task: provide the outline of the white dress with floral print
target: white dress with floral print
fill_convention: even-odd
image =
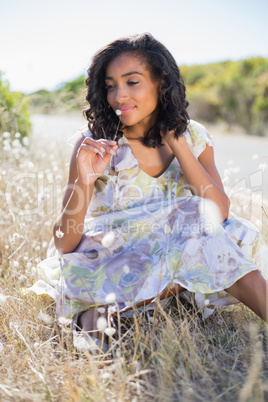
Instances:
[[[119,148],[103,175],[96,181],[93,195],[85,218],[84,233],[80,243],[74,252],[65,254],[60,259],[52,240],[48,253],[48,258],[39,264],[39,270],[42,277],[31,289],[38,294],[47,294],[56,300],[58,314],[70,317],[92,306],[107,304],[107,295],[114,294],[116,304],[121,311],[144,300],[156,297],[170,284],[179,284],[193,294],[199,308],[205,308],[205,304],[222,305],[236,302],[223,291],[249,272],[259,269],[267,279],[268,252],[260,233],[251,223],[243,219],[230,219],[210,230],[209,224],[200,213],[200,197],[190,195],[185,188],[183,173],[175,157],[164,173],[159,178],[154,178],[142,171],[127,139],[123,136],[118,142]],[[204,126],[191,120],[184,135],[187,145],[197,158],[207,146],[213,146],[212,141]],[[77,135],[91,136],[90,132],[86,131]]]

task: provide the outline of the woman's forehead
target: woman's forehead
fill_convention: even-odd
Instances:
[[[147,70],[145,63],[142,59],[141,56],[135,54],[123,53],[123,54],[119,55],[109,62],[106,69],[106,76],[108,76],[113,73],[121,73],[121,75],[130,71],[134,71],[141,72],[141,73],[145,70]]]

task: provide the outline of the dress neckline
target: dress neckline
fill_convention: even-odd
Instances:
[[[174,154],[174,156],[166,169],[163,173],[156,177],[150,175],[143,170],[140,165],[135,155],[129,142],[127,138],[123,135],[120,140],[120,141],[123,140],[123,142],[129,146],[131,153],[132,156],[135,160],[136,161],[141,173],[141,172],[150,178],[156,180],[160,178],[169,170],[171,166],[174,162],[176,160],[176,156]]]

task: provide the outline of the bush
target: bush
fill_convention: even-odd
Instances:
[[[21,138],[25,137],[30,135],[31,131],[31,124],[29,118],[28,104],[29,100],[20,92],[11,92],[9,88],[9,83],[5,80],[2,79],[2,76],[0,72],[0,133],[9,132],[13,138],[16,132],[18,132],[21,134]]]
[[[81,110],[83,106],[83,100],[85,88],[85,83],[84,85],[85,77],[83,76],[79,76],[74,80],[69,82],[65,82],[60,85],[57,90],[51,92],[43,89],[33,93],[30,96],[30,102],[29,106],[31,111],[34,113],[55,114],[57,113],[61,114],[75,110]]]
[[[205,65],[181,66],[180,69],[187,88],[187,96],[190,103],[190,112],[192,118],[213,122],[220,119],[226,122],[229,126],[236,125],[243,127],[249,133],[260,135],[268,134],[268,59],[258,57],[234,62],[230,61],[219,63],[213,63]]]

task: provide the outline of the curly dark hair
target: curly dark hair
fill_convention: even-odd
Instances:
[[[186,89],[178,67],[173,57],[166,47],[158,41],[149,33],[142,34],[119,39],[114,41],[103,48],[94,55],[92,63],[88,70],[88,76],[85,81],[87,88],[86,100],[88,105],[83,112],[88,121],[88,126],[93,134],[93,138],[97,139],[102,138],[113,138],[118,126],[118,117],[109,105],[107,101],[107,92],[105,81],[107,64],[118,56],[124,53],[133,54],[141,59],[150,73],[151,79],[160,82],[160,91],[158,108],[159,112],[155,124],[149,129],[144,138],[144,144],[150,147],[161,146],[161,131],[164,135],[168,130],[174,130],[176,137],[180,136],[186,129],[189,118],[189,116],[186,110],[189,104],[185,96]],[[123,131],[119,131],[118,139]],[[124,129],[121,124],[120,129]]]

